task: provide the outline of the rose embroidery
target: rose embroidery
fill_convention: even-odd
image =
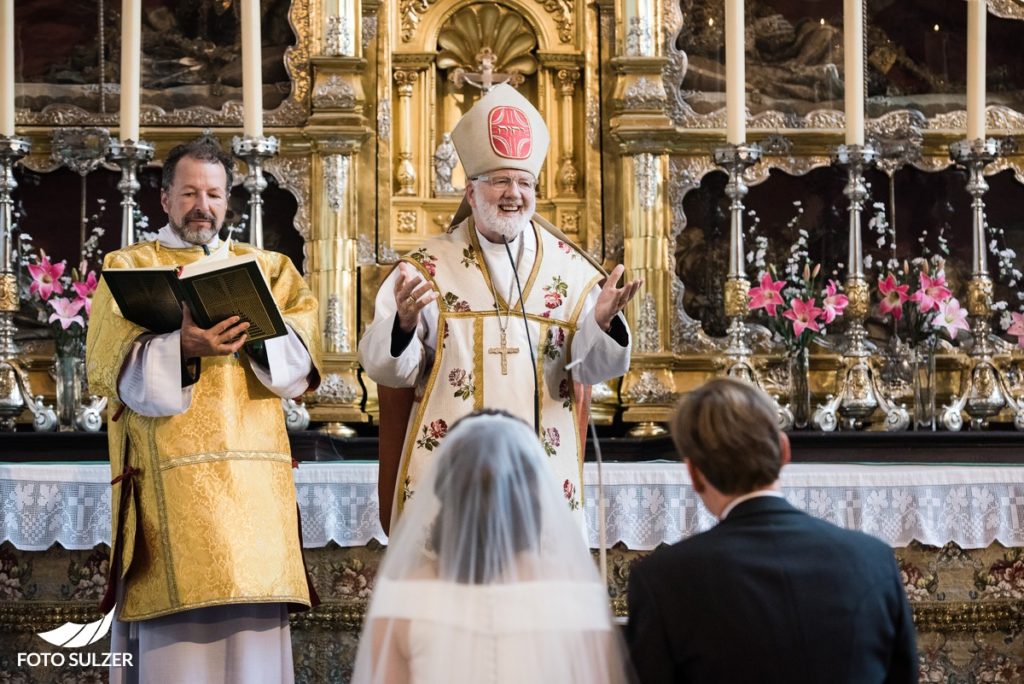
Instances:
[[[570,480],[566,479],[563,484],[563,493],[571,510],[578,510],[580,505],[578,500],[575,496],[575,485]]]
[[[546,453],[550,456],[554,456],[556,453],[556,449],[560,444],[560,434],[557,428],[552,427],[545,429],[542,435],[542,445]]]
[[[474,379],[472,373],[460,368],[455,368],[449,374],[448,379],[451,386],[455,388],[454,397],[468,400],[472,398],[475,390]]]
[[[467,312],[471,310],[470,304],[466,301],[461,299],[453,292],[447,292],[443,298],[444,303],[450,312]]]
[[[474,266],[479,269],[479,263],[477,259],[476,251],[472,245],[471,245],[463,249],[462,265],[467,268]]]
[[[416,445],[421,448],[431,451],[439,445],[440,441],[446,434],[448,426],[442,418],[423,426],[421,438],[417,439]]]
[[[563,329],[559,327],[549,329],[547,338],[542,349],[542,354],[548,359],[553,360],[558,358],[560,350],[564,346],[566,337]]]
[[[558,392],[558,398],[563,400],[563,408],[567,409],[571,407],[571,398],[569,386],[569,380],[566,378],[560,381]]]
[[[559,276],[554,276],[551,284],[547,285],[542,288],[545,293],[544,298],[544,304],[547,309],[555,309],[561,306],[563,302],[563,298],[567,296],[568,289],[566,282],[562,280]]]
[[[425,248],[421,248],[407,254],[407,257],[421,265],[431,276],[435,276],[436,272],[436,267],[437,257],[427,252]]]
[[[578,255],[575,249],[569,244],[563,241],[559,240],[557,243],[558,248],[562,251],[568,255],[573,259],[577,259]]]

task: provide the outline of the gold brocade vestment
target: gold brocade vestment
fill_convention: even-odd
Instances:
[[[116,385],[135,338],[147,331],[121,317],[105,283],[101,282],[93,301],[87,341],[87,363],[90,391],[111,398],[111,419],[108,423],[110,461],[113,474],[111,572],[119,568],[124,591],[120,620],[140,620],[201,607],[230,604],[281,602],[309,607],[310,597],[301,553],[291,455],[280,399],[256,378],[244,354],[203,358],[189,408],[177,415],[156,418],[143,416],[120,404]],[[320,368],[317,302],[287,256],[235,243],[231,248],[234,255],[255,253],[285,320],[304,343],[318,372]],[[106,255],[104,269],[184,265],[204,256],[200,248],[175,249],[148,241]]]

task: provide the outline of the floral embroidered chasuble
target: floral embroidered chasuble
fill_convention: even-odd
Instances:
[[[431,239],[423,247],[402,257],[431,281],[439,295],[438,344],[432,367],[418,383],[401,461],[393,511],[398,514],[409,497],[414,496],[418,482],[452,423],[459,418],[483,407],[503,409],[533,425],[534,399],[534,373],[529,351],[531,346],[537,363],[537,388],[540,404],[540,438],[558,480],[554,483],[581,521],[582,451],[575,414],[573,381],[565,367],[570,361],[571,342],[587,295],[603,275],[571,246],[532,224],[537,246],[534,264],[522,264],[519,270],[528,322],[524,322],[516,291],[509,306],[508,294],[493,287],[471,218],[453,229],[451,233]]]
[[[156,418],[143,416],[124,406],[119,418],[108,423],[111,472],[116,480],[129,466],[136,471],[113,484],[112,569],[119,566],[125,587],[121,620],[140,620],[200,607],[238,603],[282,602],[307,606],[311,605],[300,548],[292,463],[280,400],[255,377],[243,350],[239,356],[202,358],[200,378],[193,387],[191,404],[182,414]],[[121,317],[104,281],[96,292],[87,342],[87,364],[91,391],[111,397],[111,417],[122,407],[116,390],[120,371],[136,337],[146,331]],[[320,371],[317,303],[301,276],[286,256],[238,244],[231,246],[235,254],[255,253],[285,320],[306,346],[315,368]],[[184,265],[204,256],[199,248],[175,249],[147,241],[107,255],[103,269]]]

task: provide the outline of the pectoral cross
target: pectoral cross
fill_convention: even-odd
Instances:
[[[508,375],[508,354],[518,354],[520,349],[507,346],[507,341],[506,332],[502,329],[500,336],[500,346],[488,349],[488,353],[501,355],[501,371],[502,375]]]

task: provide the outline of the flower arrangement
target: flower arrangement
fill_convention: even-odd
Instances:
[[[936,255],[929,258],[919,257],[910,262],[904,261],[900,270],[887,270],[877,279],[877,289],[879,297],[879,309],[883,316],[891,316],[895,333],[899,332],[901,321],[904,323],[908,342],[914,348],[924,345],[934,349],[938,341],[937,334],[943,330],[952,341],[956,339],[960,331],[969,331],[967,312],[953,295],[946,282],[944,268],[945,262],[942,257]],[[911,292],[916,283],[917,289]]]
[[[50,326],[53,330],[57,356],[81,356],[84,352],[85,335],[91,310],[92,300],[98,285],[97,269],[90,267],[90,262],[98,262],[102,253],[99,247],[99,240],[105,231],[98,223],[104,209],[101,201],[100,213],[92,217],[94,225],[83,247],[82,259],[77,267],[68,270],[66,261],[53,262],[43,249],[34,250],[31,236],[26,233],[20,233],[18,245],[19,260],[30,277],[22,282],[22,297],[36,309],[37,320]]]

